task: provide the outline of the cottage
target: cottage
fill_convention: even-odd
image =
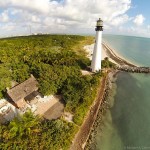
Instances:
[[[38,83],[36,79],[35,79],[33,75],[31,75],[31,77],[25,81],[20,84],[15,86],[15,87],[12,88],[7,91],[8,99],[9,97],[10,102],[18,108],[21,108],[25,106],[26,105],[26,101],[24,100],[28,100],[28,98],[38,90],[38,85],[37,87]]]

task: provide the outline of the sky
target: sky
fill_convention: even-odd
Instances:
[[[0,37],[14,36],[19,35],[26,35],[40,33],[45,33],[75,34],[95,34],[95,30],[96,20],[101,17],[104,22],[104,33],[107,34],[131,35],[135,36],[150,37],[150,12],[149,8],[150,4],[150,0],[0,0]]]

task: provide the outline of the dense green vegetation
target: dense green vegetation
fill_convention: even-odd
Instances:
[[[82,124],[84,118],[92,103],[96,96],[97,90],[98,85],[99,87],[101,73],[90,75],[83,76],[81,73],[81,69],[87,68],[90,64],[89,59],[85,57],[86,55],[82,48],[84,45],[93,43],[93,39],[94,38],[90,37],[67,35],[42,35],[38,36],[18,37],[2,39],[0,41],[0,98],[5,97],[6,88],[11,86],[11,82],[14,81],[20,83],[26,80],[32,74],[35,76],[39,83],[39,91],[44,95],[57,94],[61,94],[63,98],[65,105],[65,110],[73,114],[74,115],[73,120],[74,123],[68,123],[62,119],[54,120],[49,121],[35,116],[30,112],[25,113],[25,115],[16,118],[9,123],[0,126],[0,149],[5,149],[9,150],[18,149],[40,149],[38,150],[49,149],[55,150],[64,149],[68,149],[69,146],[74,136],[78,129],[78,126]],[[102,68],[114,67],[114,64],[112,63],[106,58],[102,63]]]
[[[0,126],[0,149],[5,150],[24,150],[28,149],[43,150],[51,150],[68,149],[69,146],[71,142],[71,140],[77,131],[78,127],[72,123],[69,123],[64,121],[60,119],[56,120],[50,120],[52,121],[46,120],[42,120],[38,117],[37,116],[33,116],[31,112],[27,112],[22,116],[19,117],[21,118],[16,118],[8,124]]]
[[[11,81],[16,81],[20,83],[27,79],[32,73],[35,76],[39,83],[39,90],[43,95],[56,94],[61,94],[63,97],[65,105],[65,110],[70,112],[74,115],[73,119],[74,123],[68,123],[60,119],[53,121],[42,120],[28,113],[18,119],[16,119],[5,125],[1,125],[0,130],[0,141],[1,145],[0,149],[60,149],[67,149],[73,137],[77,130],[77,125],[81,125],[86,114],[90,106],[95,98],[100,79],[100,73],[92,75],[88,75],[84,76],[81,73],[81,69],[84,69],[91,64],[90,63],[89,59],[85,57],[85,53],[82,48],[86,41],[91,42],[85,44],[91,44],[93,41],[89,38],[83,36],[61,35],[43,35],[39,36],[19,37],[12,38],[2,39],[0,41],[0,76],[1,80],[0,85],[0,97],[3,97],[7,87],[11,87]]]
[[[102,68],[115,68],[116,65],[110,61],[109,62],[109,58],[107,57],[103,60],[102,61]]]
[[[90,63],[88,59],[84,56],[84,52],[78,46],[78,53],[82,51],[80,55],[74,51],[75,46],[80,45],[82,41],[83,41],[87,38],[83,36],[61,35],[42,35],[40,36],[18,37],[13,38],[1,39],[0,42],[0,76],[1,80],[0,85],[0,97],[4,96],[2,95],[3,91],[5,91],[6,87],[10,86],[12,80],[19,82],[19,83],[25,81],[32,73],[36,77],[39,82],[40,91],[41,91],[43,95],[47,95],[55,93],[60,90],[64,82],[67,78],[75,76],[80,74],[79,68],[85,68]]]
[[[74,115],[74,122],[79,125],[81,124],[84,118],[84,117],[96,96],[97,90],[97,86],[99,85],[99,81],[100,73],[99,73],[92,76],[86,76],[71,78],[66,81],[62,91],[63,97],[66,103],[66,110],[73,113]]]

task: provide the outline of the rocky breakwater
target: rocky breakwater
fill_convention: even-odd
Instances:
[[[103,108],[106,108],[107,101],[106,101],[109,94],[109,91],[111,87],[110,81],[111,83],[110,77],[111,79],[114,74],[115,73],[119,71],[113,70],[115,71],[110,70],[108,74],[101,79],[101,83],[97,94],[97,97],[93,103],[93,104],[90,109],[86,116],[84,121],[78,132],[75,137],[70,147],[70,150],[81,150],[86,149],[87,146],[85,145],[89,145],[87,141],[90,141],[91,137],[91,136],[96,125],[98,125],[97,119],[98,120],[104,110]]]
[[[92,129],[91,127],[91,132],[87,141],[86,145],[84,149],[87,150],[95,150],[96,148],[95,149],[96,145],[94,143],[97,132],[97,128],[103,123],[102,118],[106,111],[109,107],[109,94],[112,87],[112,83],[114,82],[116,75],[118,71],[111,71],[108,75],[105,88],[104,93],[102,100],[101,105],[99,108],[96,119],[94,123]]]
[[[102,44],[102,46],[108,57],[112,59],[116,64],[120,66],[125,65],[133,67],[136,67],[136,65],[135,65],[130,62],[129,62],[126,60],[122,58],[117,54],[115,52],[115,50],[114,50],[108,46],[104,41]]]
[[[124,66],[116,66],[116,69],[122,71],[136,73],[150,73],[150,67],[131,67],[126,65]]]

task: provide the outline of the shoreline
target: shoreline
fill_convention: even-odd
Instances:
[[[131,62],[125,58],[121,55],[116,52],[116,50],[112,49],[107,43],[103,41],[102,44],[102,51],[101,60],[104,60],[107,56],[111,62],[114,63],[119,66],[126,66],[135,67],[139,67],[139,65],[133,62]],[[85,45],[84,48],[85,52],[86,50],[87,56],[90,60],[92,60],[92,56],[94,48],[94,43],[90,45]]]
[[[108,46],[109,45],[105,43],[107,42],[102,42],[102,47],[105,52],[107,56],[107,57],[111,59],[110,62],[112,60],[118,65],[122,65],[120,66],[125,65],[132,67],[138,67],[138,65],[133,63],[128,60],[127,61],[124,57],[123,59],[123,56],[122,56],[115,51],[115,50]]]
[[[98,132],[97,129],[103,122],[103,116],[110,107],[109,102],[110,92],[112,91],[113,85],[116,79],[116,77],[119,72],[120,71],[114,70],[112,71],[108,74],[108,78],[107,87],[105,90],[105,94],[103,98],[103,100],[101,104],[100,109],[98,111],[97,117],[94,123],[92,128],[91,129],[90,135],[88,139],[86,144],[85,149],[86,150],[92,149],[92,150],[96,149],[96,145],[95,141],[97,133]],[[102,133],[102,130],[101,131]]]
[[[106,88],[107,86],[106,87],[108,80],[108,73],[107,76],[106,76],[101,79],[99,87],[97,92],[97,96],[91,107],[86,116],[79,130],[75,136],[75,137],[70,147],[70,150],[82,150],[84,149],[86,145],[88,140],[91,133],[91,129],[92,129],[96,119],[97,119],[97,115],[101,106],[101,104],[103,100],[105,93]]]
[[[79,150],[88,149],[93,140],[92,141],[94,134],[95,136],[96,132],[94,129],[99,125],[100,121],[99,121],[103,113],[109,106],[107,101],[111,87],[113,80],[116,76],[119,71],[120,70],[115,70],[111,69],[109,73],[107,73],[107,75],[101,79],[101,82],[98,89],[96,98],[93,103],[86,116],[79,130],[75,136],[72,143],[70,147],[70,150]],[[102,60],[106,57],[108,57],[110,61],[111,61],[117,65],[118,66],[123,66],[136,67],[138,66],[134,64],[121,57],[119,56],[121,55],[116,54],[113,49],[110,48],[107,44],[103,42],[102,45]],[[83,47],[88,54],[87,56],[91,61],[91,55],[93,51],[92,48],[93,44]]]
[[[99,87],[97,92],[97,96],[86,116],[79,130],[75,136],[75,137],[70,147],[70,150],[81,150],[88,149],[92,141],[93,137],[96,133],[94,129],[96,128],[99,122],[100,115],[101,117],[105,109],[109,108],[108,107],[108,103],[107,101],[109,93],[111,89],[112,81],[115,77],[119,71],[117,70],[113,70],[113,69],[109,72],[108,72],[106,76],[105,76],[101,79]]]

